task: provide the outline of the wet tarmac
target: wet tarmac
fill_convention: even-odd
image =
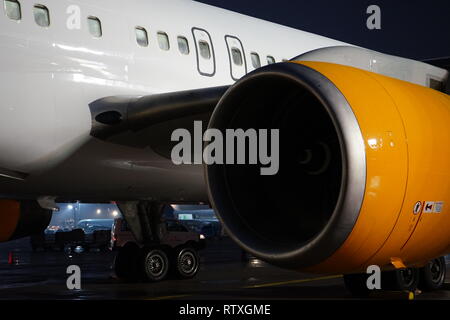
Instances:
[[[113,252],[92,252],[77,254],[67,254],[63,252],[40,252],[32,253],[27,239],[0,245],[0,300],[45,300],[49,299],[92,300],[116,299],[133,300],[252,300],[277,299],[281,300],[302,299],[355,299],[346,291],[341,275],[323,276],[303,274],[274,267],[255,259],[243,261],[241,250],[228,239],[208,242],[207,249],[201,252],[202,265],[198,275],[194,279],[188,280],[171,279],[157,283],[125,283],[113,278],[111,267]],[[69,265],[79,265],[82,275],[81,290],[68,290],[66,284],[67,277],[66,270]],[[418,300],[450,300],[450,272],[448,272],[444,289],[433,293],[422,293],[414,298]],[[369,299],[409,299],[405,293],[378,292]],[[14,252],[12,264],[8,262],[9,252]]]

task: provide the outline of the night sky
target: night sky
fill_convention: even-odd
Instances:
[[[202,2],[299,29],[315,33],[346,42],[386,53],[416,59],[426,59],[450,56],[450,0],[431,0],[425,1],[411,0],[287,0],[200,0]],[[381,30],[369,30],[366,26],[366,21],[369,16],[366,12],[368,6],[373,4],[380,6],[381,10]]]

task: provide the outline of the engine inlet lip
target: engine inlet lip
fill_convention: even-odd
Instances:
[[[298,269],[312,266],[324,261],[340,248],[352,231],[358,218],[364,198],[366,183],[366,159],[364,139],[357,119],[349,103],[339,89],[327,78],[319,72],[302,64],[289,62],[270,65],[259,69],[249,74],[239,81],[227,91],[219,102],[213,113],[208,128],[225,129],[235,113],[238,105],[233,103],[247,86],[255,81],[271,78],[275,80],[282,78],[294,82],[314,95],[326,110],[331,119],[336,131],[340,144],[342,160],[342,177],[340,194],[335,208],[325,228],[314,237],[296,249],[281,250],[279,248],[252,238],[250,233],[243,224],[236,223],[236,218],[231,217],[225,213],[233,208],[232,201],[224,201],[224,198],[229,197],[227,181],[224,168],[218,171],[217,166],[204,166],[208,195],[212,205],[229,236],[244,249],[259,258],[273,264],[288,268]],[[224,195],[220,197],[213,197],[218,194]]]

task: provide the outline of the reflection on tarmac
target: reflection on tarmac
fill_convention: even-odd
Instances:
[[[43,252],[31,253],[27,239],[0,245],[0,299],[135,299],[162,300],[175,299],[204,300],[247,299],[352,299],[344,287],[342,276],[322,276],[303,274],[274,267],[254,258],[242,260],[242,251],[227,239],[208,243],[207,249],[201,252],[202,262],[201,270],[195,279],[182,281],[171,279],[158,283],[125,283],[112,278],[111,263],[114,255],[109,252],[93,252],[69,255],[62,252]],[[70,265],[79,265],[82,272],[82,290],[70,291],[66,288],[66,268]],[[415,298],[419,299],[450,299],[450,274],[448,274],[445,289],[432,293],[423,293]],[[407,295],[400,293],[378,293],[371,298],[392,299],[407,299]],[[8,253],[15,251],[13,263],[8,265]]]

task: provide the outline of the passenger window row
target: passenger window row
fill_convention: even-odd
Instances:
[[[45,5],[39,4],[35,4],[33,7],[33,14],[35,22],[38,26],[43,27],[49,27],[51,22],[50,17],[50,13],[48,9]],[[7,17],[13,20],[20,21],[22,18],[21,6],[19,0],[4,0],[4,9]],[[102,36],[102,31],[101,22],[98,18],[90,15],[87,19],[89,32],[93,36],[99,38]]]
[[[33,5],[33,13],[36,24],[42,27],[48,27],[50,24],[50,19],[49,10],[44,5],[38,4]],[[10,19],[19,21],[22,17],[21,11],[21,7],[20,3],[16,0],[4,0],[4,7],[6,14]]]
[[[144,27],[138,26],[134,28],[135,30],[136,41],[139,46],[144,47],[148,47],[149,43],[149,38],[147,30]],[[170,42],[167,33],[161,31],[157,32],[157,37],[158,45],[160,49],[166,51],[170,50]],[[187,38],[178,35],[177,40],[179,52],[184,55],[188,55],[190,52],[189,44]]]
[[[33,7],[33,13],[36,24],[41,27],[49,27],[51,22],[50,17],[50,12],[46,6],[39,4],[35,4]],[[21,5],[18,0],[4,0],[4,8],[7,18],[18,21],[22,19]],[[87,19],[89,33],[96,38],[101,38],[103,34],[101,22],[99,18],[90,15]],[[139,46],[144,47],[148,47],[149,43],[149,36],[147,31],[144,27],[136,26],[135,31],[136,41]],[[212,58],[212,54],[210,46],[208,42],[201,40],[197,43],[200,56],[205,60],[209,60]],[[167,33],[160,31],[157,34],[157,40],[159,48],[164,51],[170,51],[170,41]],[[189,43],[186,37],[182,36],[177,37],[178,50],[183,55],[190,55],[190,50]],[[231,57],[234,65],[238,66],[242,66],[244,63],[243,53],[239,48],[233,47],[231,50]],[[252,52],[251,57],[252,65],[254,69],[261,67],[261,59],[257,52]],[[276,62],[274,56],[266,56],[267,64],[273,64]]]

